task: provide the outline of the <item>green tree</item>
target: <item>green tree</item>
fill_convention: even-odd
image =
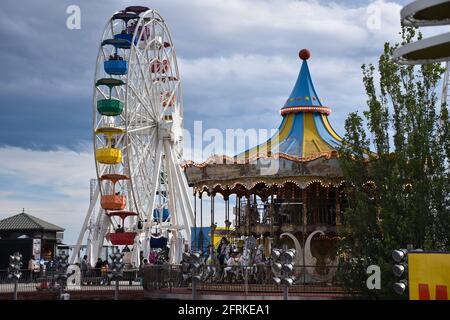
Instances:
[[[408,245],[426,250],[450,250],[450,175],[449,164],[450,133],[447,106],[441,104],[436,90],[444,70],[439,63],[416,66],[401,66],[392,61],[393,51],[399,46],[386,43],[378,64],[378,77],[374,77],[376,68],[371,64],[362,66],[363,80],[367,97],[368,110],[361,115],[356,112],[350,114],[345,123],[345,143],[340,151],[341,166],[347,181],[347,194],[349,207],[345,212],[341,233],[346,236],[341,245],[341,250],[345,257],[350,257],[342,265],[343,271],[339,274],[348,288],[358,290],[364,297],[381,298],[395,298],[392,288],[393,281],[391,253],[395,248],[404,248]],[[366,267],[372,264],[380,265],[381,271],[382,287],[380,291],[371,291],[366,288]],[[412,28],[403,28],[401,33],[404,45],[422,37]]]

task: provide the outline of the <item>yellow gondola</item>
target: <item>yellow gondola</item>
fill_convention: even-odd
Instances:
[[[115,135],[119,135],[124,133],[123,129],[111,127],[105,127],[101,128],[98,128],[95,132],[96,135],[103,134],[101,135],[106,135],[107,139],[107,147],[98,148],[95,153],[96,159],[99,163],[115,165],[120,163],[122,159],[122,154],[121,150],[112,145],[112,137]]]

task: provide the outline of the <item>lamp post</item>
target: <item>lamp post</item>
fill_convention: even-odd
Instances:
[[[114,280],[115,280],[115,289],[114,300],[118,300],[119,286],[119,281],[123,276],[123,272],[122,270],[124,266],[123,259],[123,253],[118,252],[114,254],[109,255],[112,261],[111,264],[110,272],[108,276]]]
[[[288,293],[289,287],[293,285],[296,278],[293,276],[294,262],[295,255],[296,253],[294,249],[289,249],[285,250],[281,249],[273,249],[271,253],[272,261],[272,270],[275,276],[273,279],[276,285],[283,285],[283,299],[288,301]]]
[[[394,261],[393,269],[392,269],[395,276],[402,279],[400,279],[392,285],[394,290],[398,295],[402,295],[406,289],[408,285],[407,280],[402,278],[407,271],[408,266],[407,262],[407,258],[408,250],[406,249],[397,249],[392,252],[392,257]]]
[[[23,263],[21,262],[22,258],[22,256],[19,252],[15,252],[14,254],[9,256],[10,262],[8,268],[8,278],[13,280],[14,281],[14,285],[13,300],[17,300],[17,298],[18,282],[21,276],[22,275],[21,270]]]
[[[392,258],[394,262],[392,270],[395,276],[399,278],[399,280],[393,284],[393,289],[398,295],[402,295],[406,290],[408,286],[408,280],[406,279],[408,276],[408,253],[415,252],[422,252],[422,249],[413,249],[411,244],[408,249],[397,249],[392,252]]]

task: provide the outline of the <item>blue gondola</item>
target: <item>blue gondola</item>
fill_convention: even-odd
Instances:
[[[130,42],[124,39],[107,39],[102,42],[102,46],[111,45],[115,47],[116,51],[115,55],[108,60],[104,62],[104,66],[105,72],[111,75],[126,75],[128,68],[128,62],[122,59],[117,53],[117,49],[125,49],[130,48]]]
[[[127,61],[123,60],[109,60],[104,62],[104,66],[105,72],[109,74],[110,75],[124,75],[126,74],[128,69],[128,65]]]
[[[128,47],[125,49],[129,49],[131,46],[133,35],[133,33],[122,33],[114,35],[114,39],[119,40],[124,40],[128,42]],[[137,39],[135,39],[134,43],[136,46],[137,42]]]
[[[112,18],[112,20],[123,20],[125,23],[125,27],[122,33],[114,35],[114,39],[119,40],[124,40],[128,41],[129,45],[128,50],[131,46],[133,36],[133,32],[128,32],[128,24],[130,20],[134,20],[135,21],[139,19],[140,18],[138,13],[121,11],[123,12],[116,13]],[[136,39],[135,44],[136,45],[137,44],[137,40]]]

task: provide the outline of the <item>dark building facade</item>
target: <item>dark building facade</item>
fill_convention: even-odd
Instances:
[[[55,254],[57,245],[61,242],[64,229],[60,227],[28,214],[23,212],[0,221],[0,269],[7,269],[9,262],[9,256],[18,250],[23,256],[24,268],[27,268],[27,263],[34,253],[36,259],[41,258],[47,261],[53,259]]]

